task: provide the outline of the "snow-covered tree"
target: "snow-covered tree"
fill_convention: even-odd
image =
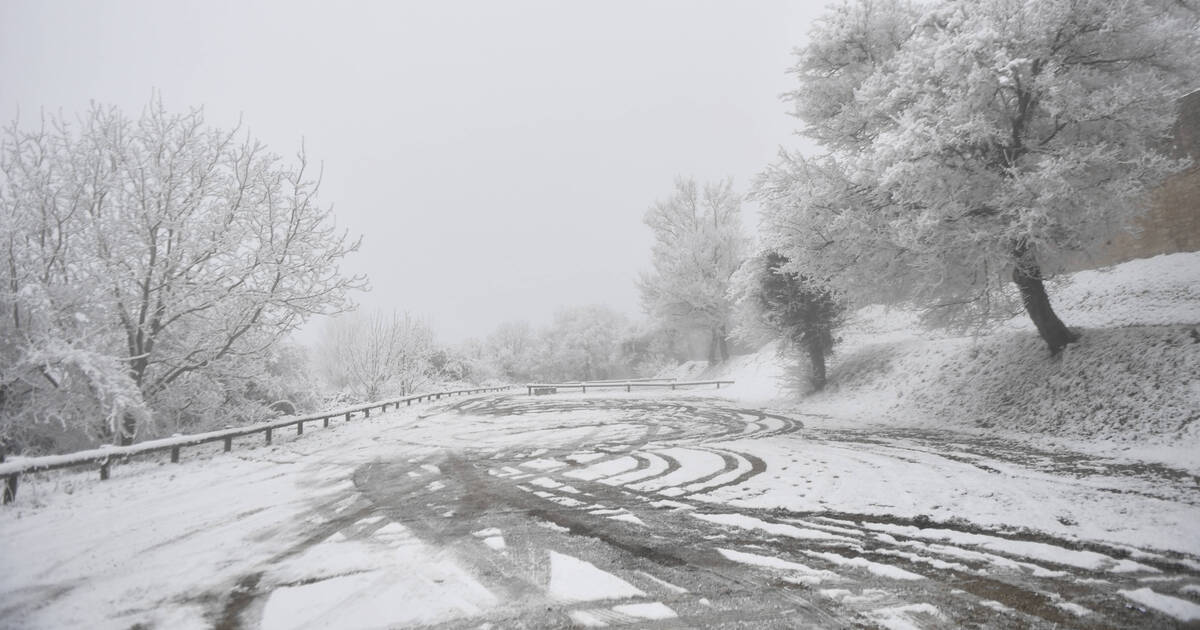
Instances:
[[[652,252],[652,271],[642,274],[639,284],[643,305],[647,312],[666,326],[679,330],[697,327],[710,333],[709,363],[729,359],[728,335],[732,304],[728,292],[731,277],[741,262],[749,245],[741,224],[739,196],[734,193],[731,180],[707,184],[701,190],[692,179],[678,178],[675,183],[675,195],[657,202],[647,212],[644,220],[654,233],[655,241]]]
[[[524,321],[512,321],[502,323],[488,336],[484,345],[484,352],[501,377],[513,381],[527,380],[532,376],[537,355],[538,342],[530,325]]]
[[[628,325],[626,317],[604,306],[594,305],[563,309],[556,314],[552,323],[540,332],[537,368],[535,376],[543,380],[600,380],[627,377],[628,369],[620,361],[620,343],[622,334]]]
[[[433,333],[428,325],[406,313],[378,312],[366,314],[356,312],[342,315],[328,323],[320,342],[318,353],[319,369],[328,383],[358,401],[373,401],[385,396],[409,394],[430,381],[433,375],[432,359],[436,350]]]
[[[789,95],[806,133],[829,152],[813,160],[786,154],[760,180],[755,193],[764,207],[768,245],[786,255],[798,271],[828,277],[862,301],[909,299],[947,317],[1012,312],[1010,280],[1043,339],[1055,354],[1078,337],[1053,313],[1043,280],[1062,270],[1066,260],[1111,235],[1146,207],[1146,191],[1185,164],[1166,155],[1179,97],[1198,86],[1200,53],[1195,6],[1174,0],[949,0],[921,3],[892,0],[860,0],[835,7],[814,28],[793,69],[801,86]]]
[[[334,229],[329,209],[317,204],[318,179],[310,171],[302,149],[295,164],[286,163],[252,138],[206,126],[201,110],[173,115],[155,99],[134,119],[114,108],[96,105],[75,121],[53,116],[31,130],[15,122],[4,131],[0,156],[0,308],[0,419],[8,425],[50,420],[98,431],[98,437],[130,440],[145,417],[176,425],[213,413],[248,379],[261,374],[267,351],[311,314],[337,312],[347,306],[347,292],[362,285],[361,279],[342,276],[337,264],[358,245]]]
[[[484,341],[477,338],[468,338],[454,348],[454,353],[459,357],[465,368],[467,374],[466,378],[471,382],[479,385],[515,382],[522,379],[513,379],[500,371],[491,359],[488,348]]]
[[[653,377],[665,369],[675,366],[688,358],[679,331],[661,326],[656,322],[646,321],[638,321],[629,326],[622,336],[620,344],[620,362],[629,368],[632,374],[638,377]]]
[[[811,387],[815,392],[823,389],[826,383],[826,358],[832,351],[836,339],[834,333],[843,322],[845,310],[830,288],[793,271],[785,270],[788,260],[776,252],[766,252],[750,258],[735,276],[735,292],[744,317],[750,320],[746,324],[766,330],[771,336],[782,340],[786,346],[804,352],[809,360],[808,374]]]

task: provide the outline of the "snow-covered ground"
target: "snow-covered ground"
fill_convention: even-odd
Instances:
[[[74,472],[37,476],[22,485],[19,501],[0,512],[0,609],[7,626],[45,628],[160,627],[373,628],[451,623],[455,627],[596,627],[635,624],[735,627],[749,619],[759,627],[846,625],[949,628],[1096,622],[1121,627],[1150,627],[1200,619],[1200,491],[1194,478],[1167,467],[1106,468],[1107,461],[1065,451],[1036,451],[996,438],[917,430],[886,431],[822,427],[818,417],[753,410],[711,391],[488,396],[396,411],[262,444],[250,439],[230,453],[186,453],[184,463],[146,462],[115,467],[109,482]]]
[[[748,403],[827,416],[834,426],[878,426],[962,430],[1073,447],[1171,463],[1200,472],[1200,361],[1200,253],[1180,253],[1133,261],[1102,270],[1078,272],[1051,285],[1051,300],[1063,320],[1084,335],[1057,358],[1051,358],[1023,312],[988,334],[963,336],[922,328],[915,313],[901,309],[867,308],[858,311],[840,335],[842,341],[831,359],[827,392],[802,397],[805,376],[800,362],[793,356],[781,356],[774,344],[709,370],[701,361],[684,364],[666,375],[683,377],[730,378],[739,383],[726,393]]]
[[[92,471],[43,473],[23,480],[17,502],[0,510],[0,626],[27,628],[370,628],[445,625],[452,627],[784,627],[983,628],[1076,626],[1171,627],[1200,621],[1200,464],[1196,448],[1197,344],[1191,340],[1197,257],[1175,255],[1076,278],[1076,299],[1055,293],[1065,319],[1083,321],[1094,294],[1121,302],[1142,273],[1160,279],[1141,318],[1090,319],[1082,342],[1054,361],[1021,324],[975,340],[922,332],[901,312],[864,312],[849,331],[831,372],[837,386],[814,398],[789,398],[785,364],[772,349],[735,359],[717,375],[734,377],[738,385],[718,390],[567,393],[547,396],[494,395],[408,408],[263,443],[246,437],[227,455],[216,445],[185,450],[182,464],[152,459],[114,467],[111,480],[100,482]]]

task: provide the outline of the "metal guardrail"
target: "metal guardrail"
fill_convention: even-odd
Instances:
[[[100,480],[108,480],[110,473],[110,465],[117,460],[124,461],[137,456],[170,450],[172,463],[179,463],[182,448],[223,440],[225,453],[231,451],[234,438],[264,432],[266,444],[271,444],[274,430],[295,426],[297,435],[303,435],[305,423],[322,422],[324,427],[328,427],[331,419],[342,417],[348,422],[358,412],[369,418],[373,408],[385,412],[390,405],[399,408],[402,404],[409,406],[414,402],[439,399],[443,397],[502,391],[515,386],[503,386],[427,393],[365,404],[298,417],[286,417],[264,423],[209,432],[152,440],[128,446],[111,446],[61,455],[27,458],[0,464],[0,478],[3,478],[2,503],[7,504],[15,499],[20,475],[92,464],[99,465]]]
[[[585,384],[589,385],[612,384],[638,383],[645,382],[664,382],[675,381],[675,378],[633,378],[631,379],[613,379],[601,380],[579,381],[564,381],[565,384],[574,385]]]
[[[650,382],[646,380],[628,381],[604,381],[561,383],[534,383],[526,384],[528,395],[533,395],[536,390],[550,390],[537,393],[554,393],[559,389],[579,389],[585,394],[588,388],[599,389],[624,387],[627,393],[636,387],[668,387],[673,390],[678,387],[704,385],[715,385],[718,390],[722,384],[732,385],[736,381],[728,380],[688,381],[676,381],[668,379],[653,379],[660,382]]]

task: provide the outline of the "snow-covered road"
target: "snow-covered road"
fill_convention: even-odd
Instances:
[[[211,452],[178,465],[150,461],[118,468],[108,483],[72,475],[51,475],[23,486],[21,501],[0,513],[0,624],[15,627],[311,628],[440,627],[877,627],[896,628],[1025,627],[1171,627],[1200,622],[1200,490],[1195,470],[1105,459],[954,433],[836,427],[815,418],[747,409],[720,398],[656,394],[481,397],[395,412],[228,455]]]

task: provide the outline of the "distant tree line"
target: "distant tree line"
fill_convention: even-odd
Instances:
[[[242,131],[212,128],[199,110],[171,114],[154,98],[137,117],[97,104],[77,118],[50,115],[31,127],[14,122],[0,133],[0,445],[32,452],[81,443],[114,442],[253,421],[340,399],[364,400],[452,382],[604,379],[651,375],[697,354],[690,346],[700,337],[709,364],[730,359],[732,342],[774,339],[805,355],[809,382],[817,390],[827,382],[826,360],[848,311],[872,303],[922,308],[932,324],[981,326],[1024,310],[1053,355],[1081,336],[1055,314],[1046,285],[1075,256],[1125,228],[1142,212],[1148,191],[1189,163],[1168,152],[1179,97],[1200,87],[1200,17],[1194,4],[1175,0],[1038,0],[853,0],[829,7],[795,55],[796,88],[785,96],[803,134],[819,145],[816,156],[783,150],[750,186],[748,196],[761,210],[757,240],[746,235],[734,183],[677,179],[672,194],[650,205],[644,220],[654,236],[650,267],[638,281],[647,320],[635,322],[601,305],[563,309],[544,327],[508,322],[484,337],[453,346],[439,345],[427,325],[405,313],[351,313],[350,295],[366,284],[338,267],[359,242],[334,226],[330,210],[317,201],[320,183],[303,150],[287,161]],[[313,356],[285,340],[308,316],[335,316]]]

